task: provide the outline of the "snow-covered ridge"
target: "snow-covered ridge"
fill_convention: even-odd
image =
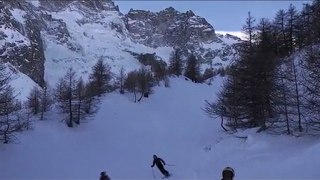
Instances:
[[[141,43],[151,47],[164,46],[178,46],[182,47],[188,43],[192,43],[196,44],[200,42],[210,43],[216,40],[215,31],[213,27],[203,18],[196,15],[191,11],[189,11],[182,13],[178,11],[171,7],[159,12],[153,12],[141,10],[135,10],[131,9],[125,17],[127,28],[134,36],[132,37],[133,41]]]

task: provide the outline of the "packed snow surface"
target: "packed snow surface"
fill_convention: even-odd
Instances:
[[[45,121],[36,121],[33,130],[18,134],[18,143],[6,145],[0,145],[0,179],[98,179],[100,171],[106,170],[111,179],[161,179],[162,177],[158,169],[150,167],[152,162],[152,155],[156,154],[167,162],[166,169],[174,175],[168,179],[220,179],[221,170],[226,166],[232,166],[236,172],[236,179],[320,179],[320,155],[319,157],[320,143],[317,138],[305,137],[272,136],[262,133],[256,135],[255,130],[248,130],[231,135],[221,131],[219,119],[210,119],[202,111],[206,99],[213,100],[215,95],[218,91],[222,80],[218,78],[214,80],[213,85],[195,84],[180,78],[173,78],[171,82],[171,88],[156,87],[153,94],[147,99],[143,99],[140,103],[134,103],[132,94],[121,95],[115,92],[105,95],[100,105],[100,109],[96,115],[79,126],[71,129],[61,122],[58,113],[52,112]],[[247,136],[246,140],[235,136]]]

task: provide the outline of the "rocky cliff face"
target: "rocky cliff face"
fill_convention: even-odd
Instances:
[[[110,0],[78,0],[80,1],[74,0],[54,0],[56,1],[50,0],[39,0],[41,7],[48,11],[60,11],[70,6],[70,4],[74,4],[78,7],[84,9],[82,10],[86,9],[90,11],[100,11],[104,10],[109,11],[119,11],[119,10],[118,6],[115,6],[113,2]]]
[[[49,12],[62,11],[71,4],[85,12],[107,10],[118,10],[118,7],[108,0],[95,0],[79,1],[65,0],[59,1],[43,0],[39,0],[40,6],[34,6],[30,1],[20,0],[7,0],[3,1],[0,1],[0,56],[1,62],[9,62],[19,69],[23,73],[27,75],[40,85],[42,85],[44,80],[44,66],[45,60],[43,39],[41,34],[45,33],[53,37],[56,43],[65,45],[68,48],[74,51],[79,51],[79,47],[74,43],[70,42],[71,37],[65,22],[60,19],[56,19],[52,17]]]
[[[39,84],[43,84],[46,72],[55,67],[59,73],[50,73],[63,76],[63,69],[77,64],[81,73],[86,73],[99,57],[104,57],[116,67],[124,64],[132,64],[131,60],[133,56],[125,54],[129,51],[139,53],[152,53],[167,47],[174,48],[178,47],[188,53],[192,52],[198,56],[204,64],[213,64],[220,65],[234,54],[233,43],[239,41],[234,37],[228,36],[217,36],[213,27],[203,18],[196,15],[191,11],[181,13],[171,7],[159,12],[154,12],[138,10],[132,10],[124,16],[111,0],[58,0],[54,1],[50,0],[6,0],[0,2],[0,61],[10,63],[23,73],[27,75]],[[164,54],[170,54],[169,50]]]
[[[1,2],[0,6],[0,58],[2,62],[9,62],[19,69],[23,73],[29,76],[35,81],[41,85],[43,83],[44,65],[44,54],[41,36],[41,25],[35,17],[31,14],[24,13],[22,9],[25,8],[29,8],[28,4],[24,2],[15,1],[5,2]],[[23,14],[24,18],[23,20],[14,18],[12,13],[19,13]]]
[[[131,9],[125,17],[126,26],[129,32],[131,33],[133,41],[154,47],[163,46],[177,46],[182,47],[195,46],[201,43],[210,43],[216,40],[215,30],[205,19],[195,15],[192,11],[188,11],[184,13],[179,12],[173,8],[169,7],[162,11],[156,13],[148,11],[138,10],[133,10]]]

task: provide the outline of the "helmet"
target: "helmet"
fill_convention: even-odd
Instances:
[[[105,176],[106,175],[106,171],[104,171],[100,173],[101,176]]]
[[[230,167],[226,167],[226,169],[225,167],[222,173],[223,180],[224,179],[231,179],[235,176],[234,169]]]

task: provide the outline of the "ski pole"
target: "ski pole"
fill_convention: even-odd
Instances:
[[[153,167],[152,168],[152,173],[154,180],[156,178],[155,175]]]
[[[177,165],[171,164],[165,164],[168,166],[175,166]]]

